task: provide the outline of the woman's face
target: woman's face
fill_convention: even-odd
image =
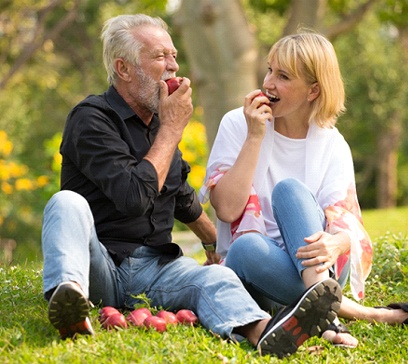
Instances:
[[[288,70],[278,66],[276,62],[272,60],[269,64],[268,71],[264,79],[263,87],[267,94],[272,100],[270,105],[272,109],[274,118],[283,118],[289,120],[308,121],[312,108],[312,102],[317,96],[313,86],[306,82],[306,79],[301,74],[300,78],[296,78],[289,73]]]

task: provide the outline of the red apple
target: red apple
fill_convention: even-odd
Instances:
[[[166,331],[166,321],[163,319],[159,317],[155,316],[148,316],[144,321],[144,323],[145,327],[149,328],[153,328],[159,332],[162,332]]]
[[[270,102],[270,99],[269,98],[265,93],[261,92],[259,94],[254,97],[256,98],[261,97],[265,97],[267,98],[269,102],[267,104],[271,103]]]
[[[99,314],[100,314],[99,320],[101,323],[107,319],[110,315],[121,313],[115,308],[110,306],[106,306],[99,310]]]
[[[109,316],[102,322],[102,326],[106,329],[109,330],[111,329],[122,328],[126,329],[128,327],[127,322],[124,316],[124,315],[119,312],[120,313],[115,313]]]
[[[129,313],[128,317],[127,315],[127,320],[134,325],[140,327],[144,326],[144,320],[148,317],[152,316],[152,314],[148,308],[138,308],[140,309],[136,309]]]
[[[182,78],[180,77],[173,77],[175,78],[171,78],[165,81],[167,83],[168,89],[168,94],[170,95],[175,91],[177,90],[180,85],[182,81]]]
[[[198,323],[198,318],[193,311],[185,309],[181,309],[183,310],[180,310],[176,313],[176,317],[180,323],[182,323],[188,325],[193,325],[197,323]]]
[[[166,324],[171,324],[176,325],[178,322],[178,320],[176,316],[173,312],[162,310],[163,311],[159,311],[156,316],[161,318],[165,320]]]

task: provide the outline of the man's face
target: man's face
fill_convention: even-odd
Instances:
[[[140,101],[153,112],[158,112],[159,96],[159,86],[158,82],[175,76],[179,68],[176,59],[177,53],[170,36],[167,32],[159,28],[148,26],[137,32],[136,36],[142,45],[139,60],[139,66],[135,66],[135,74],[137,81],[137,91]]]

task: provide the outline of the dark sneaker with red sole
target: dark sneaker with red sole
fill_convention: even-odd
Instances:
[[[260,355],[274,355],[283,358],[292,354],[308,339],[313,336],[320,336],[333,321],[336,317],[339,309],[342,297],[342,291],[340,286],[334,279],[327,279],[315,284],[305,291],[298,301],[296,301],[291,305],[284,308],[271,319],[261,336],[257,346]]]
[[[58,329],[62,339],[71,338],[75,338],[76,334],[90,335],[94,334],[89,318],[89,312],[91,304],[77,284],[73,282],[63,282],[57,286],[49,301],[48,316],[50,321],[55,328]]]

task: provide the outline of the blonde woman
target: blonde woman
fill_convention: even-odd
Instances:
[[[338,116],[344,112],[345,91],[336,55],[332,44],[324,37],[311,31],[282,38],[272,47],[268,56],[268,69],[263,85],[265,93],[255,90],[246,96],[243,107],[229,112],[223,118],[209,158],[206,180],[201,192],[202,203],[209,197],[217,216],[217,250],[226,266],[234,270],[254,297],[270,300],[285,305],[293,301],[304,289],[325,278],[334,277],[343,288],[349,275],[353,297],[358,300],[364,297],[364,282],[371,270],[372,248],[370,239],[363,227],[356,193],[353,163],[350,148],[335,126]],[[343,297],[339,315],[345,318],[356,318],[379,322],[402,323],[408,316],[404,311],[364,307],[350,299]],[[359,343],[337,319],[322,336],[336,344],[354,347]]]

